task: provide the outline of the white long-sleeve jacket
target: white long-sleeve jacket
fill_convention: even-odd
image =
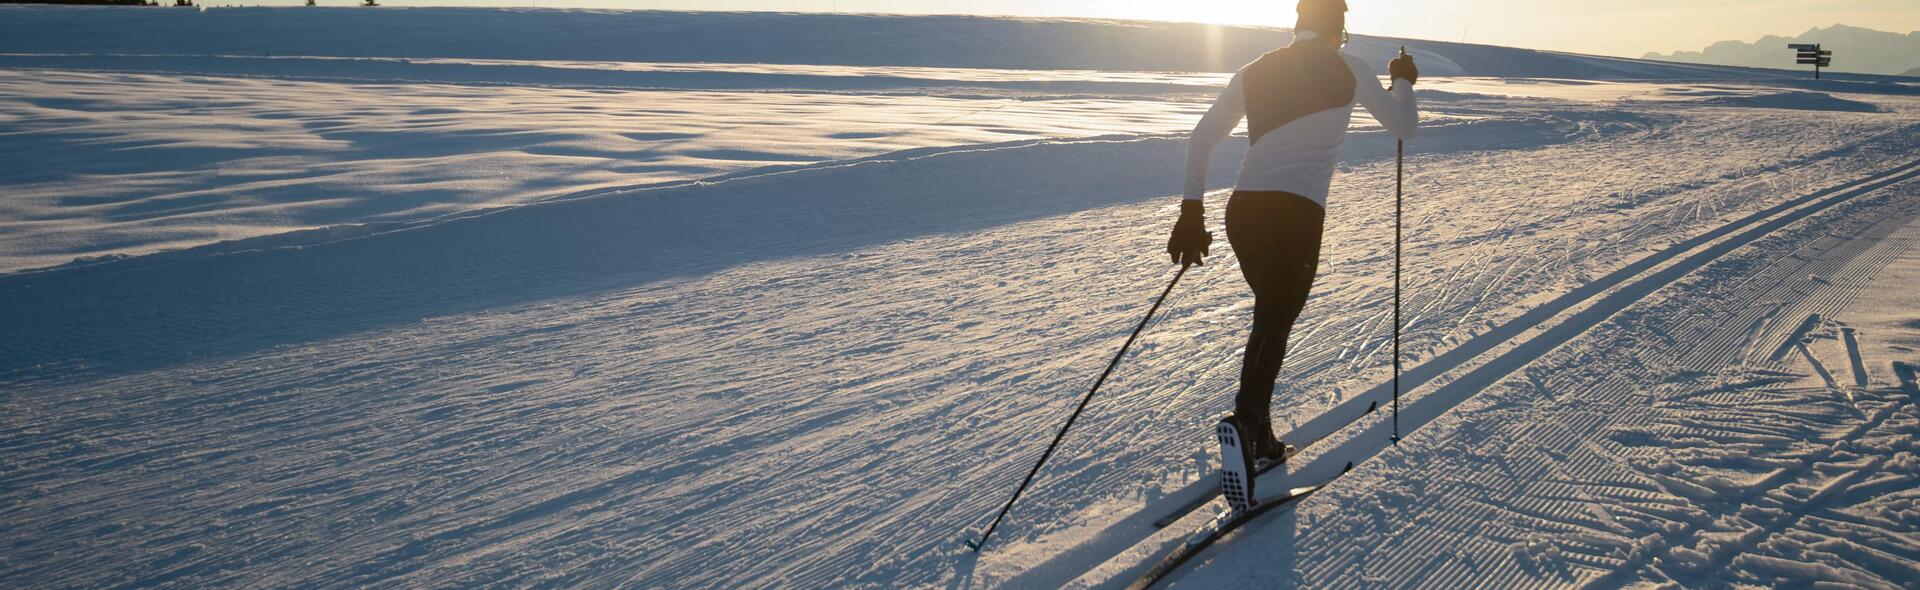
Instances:
[[[1316,34],[1304,30],[1294,45],[1264,55],[1238,72],[1192,132],[1187,159],[1184,199],[1201,199],[1213,150],[1247,117],[1251,144],[1242,164],[1236,188],[1249,191],[1283,191],[1307,197],[1325,206],[1332,177],[1356,100],[1366,108],[1388,131],[1403,140],[1414,137],[1418,114],[1410,82],[1395,79],[1391,90],[1383,89],[1369,66],[1360,59],[1318,43],[1301,43]]]

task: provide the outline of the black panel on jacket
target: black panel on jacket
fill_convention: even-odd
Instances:
[[[1242,89],[1245,101],[1250,139],[1255,143],[1267,133],[1288,123],[1314,113],[1349,106],[1354,100],[1356,79],[1343,58],[1332,48],[1320,43],[1303,42],[1269,52],[1242,69]]]

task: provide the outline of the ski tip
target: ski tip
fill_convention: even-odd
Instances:
[[[1351,471],[1354,466],[1352,462],[1348,462],[1343,469],[1342,474],[1346,473]]]

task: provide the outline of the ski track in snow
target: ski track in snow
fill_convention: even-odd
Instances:
[[[1694,237],[1621,268],[1604,277],[1532,309],[1525,314],[1409,370],[1403,382],[1411,394],[1401,432],[1413,432],[1556,347],[1587,332],[1597,324],[1671,282],[1787,224],[1920,176],[1919,162],[1783,202]],[[1268,474],[1263,485],[1282,487],[1319,484],[1387,449],[1390,431],[1384,415],[1375,414],[1364,428],[1336,448],[1315,447],[1308,452],[1326,450],[1323,456],[1294,464],[1292,473]],[[1104,566],[1082,583],[1096,583],[1102,577],[1115,582],[1137,574],[1144,563],[1128,567],[1128,561],[1141,562],[1161,546],[1178,542],[1180,529],[1165,532],[1120,556],[1119,570]],[[1326,416],[1352,416],[1370,404],[1388,407],[1389,383],[1383,383],[1364,394],[1344,400],[1341,409]],[[1420,387],[1441,374],[1472,366],[1433,391],[1419,392]],[[1308,440],[1326,435],[1318,420],[1301,426]],[[1479,353],[1506,348],[1487,359],[1473,358]],[[1530,372],[1525,376],[1530,386],[1544,388]],[[1820,375],[1830,384],[1833,379],[1822,370]],[[1896,222],[1905,218],[1896,214],[1889,218]],[[1109,529],[1115,533],[1134,525]],[[1578,311],[1555,317],[1570,308]],[[1202,515],[1187,521],[1205,520]]]
[[[523,206],[476,210],[426,195],[387,219],[389,204],[288,204],[291,222],[171,241],[138,235],[135,257],[0,277],[0,523],[0,586],[1060,587],[1132,544],[1122,529],[1212,476],[1208,425],[1229,408],[1251,305],[1218,222],[1225,195],[1210,194],[1216,254],[1190,274],[982,555],[959,545],[984,525],[1174,270],[1159,254],[1169,222],[1193,104],[1053,95],[1048,99],[874,96],[845,88],[808,94],[493,88],[534,102],[483,114],[422,113],[481,91],[463,86],[0,70],[0,84],[63,100],[4,99],[0,123],[83,121],[102,146],[146,150],[178,137],[125,135],[109,91],[126,86],[244,94],[227,107],[337,119],[338,126],[399,125],[409,112],[499,126],[481,137],[505,151],[588,144],[698,151],[728,142],[720,128],[681,144],[580,135],[632,96],[787,108],[797,119],[852,112],[773,139],[746,132],[737,155],[808,158],[766,168],[693,153],[687,170],[606,175],[601,161],[498,189]],[[1437,93],[1425,105],[1443,120],[1408,145],[1406,365],[1444,367],[1404,399],[1416,430],[1398,449],[1382,443],[1380,414],[1302,455],[1301,471],[1372,457],[1331,487],[1211,550],[1175,586],[1534,586],[1826,582],[1895,588],[1914,579],[1915,392],[1895,389],[1882,347],[1839,353],[1856,294],[1915,245],[1920,182],[1907,178],[1920,130],[1912,96],[1836,93],[1710,105],[1693,100],[1584,101]],[[1320,275],[1274,399],[1282,429],[1379,389],[1389,372],[1393,142],[1379,131],[1352,135],[1333,193]],[[520,137],[533,112],[587,106],[585,121],[553,136]],[[1865,371],[1868,386],[1830,388],[1776,349],[1796,339],[1845,385]],[[180,177],[121,169],[145,182],[218,191],[217,166]],[[355,100],[318,116],[290,113],[286,93]],[[1230,181],[1241,147],[1216,154],[1215,186]],[[387,197],[405,177],[344,182]],[[391,140],[432,143],[433,131],[400,125]],[[232,120],[184,134],[216,139]],[[860,122],[880,105],[912,112]],[[834,132],[878,145],[820,142]],[[281,228],[377,221],[284,234]],[[517,162],[539,169],[564,153]]]
[[[1913,491],[1920,480],[1912,444],[1920,423],[1916,394],[1888,381],[1846,392],[1822,385],[1806,369],[1751,353],[1749,319],[1771,312],[1762,302],[1785,300],[1788,316],[1843,312],[1860,288],[1901,255],[1911,255],[1920,236],[1920,182],[1908,175],[1771,233],[1616,315],[1606,326],[1551,353],[1415,435],[1381,461],[1303,503],[1299,514],[1269,520],[1254,542],[1231,546],[1170,587],[1314,587],[1401,585],[1524,587],[1616,587],[1648,583],[1777,585],[1826,580],[1867,587],[1900,588],[1914,580]],[[1765,342],[1800,339],[1798,328],[1758,334]],[[1426,559],[1407,561],[1369,556],[1419,555]],[[1360,546],[1336,544],[1333,539],[1365,539]],[[1268,583],[1248,584],[1251,567]]]

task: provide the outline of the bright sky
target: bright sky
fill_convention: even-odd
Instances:
[[[1436,39],[1631,57],[1638,57],[1649,51],[1697,50],[1720,40],[1753,41],[1767,34],[1793,36],[1813,27],[1838,23],[1903,33],[1920,29],[1920,0],[1350,0],[1349,30],[1361,34]],[[384,0],[389,5],[538,6],[690,10],[749,10],[991,14],[1048,16],[1081,16],[1212,22],[1274,26],[1292,26],[1295,0],[408,0]],[[299,4],[297,0],[236,0],[240,4]],[[321,0],[322,4],[358,3],[354,0]],[[226,0],[201,0],[217,6]]]

